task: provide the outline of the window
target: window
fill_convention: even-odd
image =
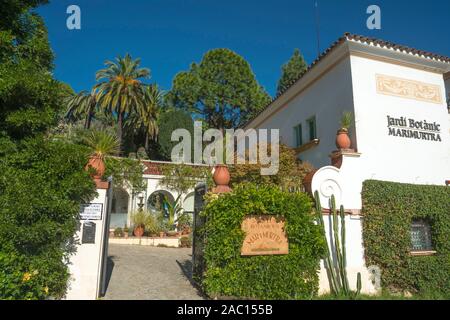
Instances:
[[[303,125],[299,124],[298,125],[294,127],[294,136],[295,146],[298,147],[302,145],[303,145],[302,134],[302,126]]]
[[[430,226],[428,222],[423,220],[413,220],[411,227],[411,249],[414,253],[414,251],[430,251],[433,249],[432,247],[431,230]]]
[[[307,120],[308,129],[309,135],[309,141],[313,141],[313,140],[317,139],[316,128],[316,120],[315,116]]]

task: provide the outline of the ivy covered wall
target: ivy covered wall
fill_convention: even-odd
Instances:
[[[364,182],[362,191],[363,209],[363,238],[367,265],[378,265],[382,271],[381,280],[384,289],[405,290],[429,297],[450,298],[450,187],[440,186],[403,184],[383,181],[368,180]],[[432,249],[437,253],[427,256],[413,256],[410,252],[412,247],[411,230],[412,222],[418,220],[424,221],[430,226],[432,245]]]

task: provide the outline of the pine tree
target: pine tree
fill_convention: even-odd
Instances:
[[[293,81],[297,80],[300,76],[307,68],[307,64],[299,49],[295,49],[293,55],[287,63],[282,66],[282,76],[278,82],[277,91],[277,95],[283,92],[290,86]]]

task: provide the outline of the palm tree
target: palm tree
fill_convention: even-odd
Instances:
[[[155,139],[158,134],[158,128],[157,119],[161,106],[163,94],[156,84],[145,87],[145,102],[138,110],[138,127],[143,127],[145,131],[145,148],[147,152],[149,148],[149,143],[150,139]]]
[[[108,156],[113,156],[119,154],[119,142],[114,132],[106,130],[100,130],[95,129],[83,132],[82,139],[82,143],[88,147],[91,151],[91,155],[101,158],[103,161]]]
[[[97,81],[104,80],[95,86],[98,91],[101,106],[109,112],[117,115],[118,127],[117,135],[120,143],[120,148],[123,152],[123,133],[124,123],[130,114],[140,109],[145,102],[145,93],[144,89],[145,85],[139,79],[144,78],[148,78],[150,74],[150,70],[145,68],[140,68],[140,59],[133,60],[129,54],[126,54],[125,57],[119,57],[114,61],[105,61],[106,68],[98,71],[95,77]]]
[[[98,109],[98,99],[95,90],[92,90],[90,93],[84,90],[76,95],[72,96],[68,98],[67,103],[68,110],[66,114],[66,118],[78,118],[83,115],[85,118],[84,128],[89,129],[91,125],[92,119]]]

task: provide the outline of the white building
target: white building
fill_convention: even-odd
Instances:
[[[319,191],[323,208],[328,208],[328,200],[334,193],[338,205],[343,204],[348,212],[347,223],[347,253],[350,285],[355,288],[357,271],[363,274],[363,292],[374,292],[364,261],[361,226],[361,191],[363,180],[372,179],[406,183],[444,185],[450,178],[450,116],[446,100],[450,93],[450,58],[370,38],[346,34],[321,55],[303,75],[259,114],[245,125],[244,129],[279,129],[281,142],[298,150],[300,159],[310,162],[318,169],[311,180],[312,191]],[[354,113],[354,122],[351,130],[352,150],[334,153],[334,166],[330,166],[330,154],[336,149],[335,141],[341,115],[345,110]],[[321,270],[321,292],[328,290],[326,274]]]
[[[164,195],[169,201],[173,202],[179,195],[177,191],[169,189],[161,183],[163,176],[161,168],[164,164],[170,164],[169,162],[149,161],[142,161],[144,167],[143,177],[145,188],[142,192],[136,193],[130,188],[126,187],[113,189],[113,196],[111,210],[111,214],[110,229],[114,229],[118,227],[132,226],[131,216],[139,207],[142,200],[143,209],[156,213],[160,209],[157,204],[161,205]],[[192,215],[194,210],[194,189],[186,194],[182,194],[180,198],[184,212],[188,213]]]

